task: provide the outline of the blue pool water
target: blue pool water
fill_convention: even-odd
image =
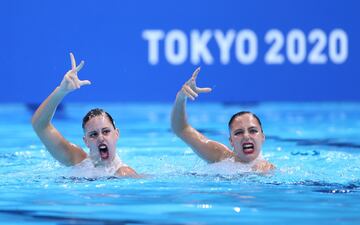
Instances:
[[[210,138],[228,144],[227,121],[233,113],[242,110],[252,110],[260,116],[267,136],[263,151],[264,157],[276,165],[277,169],[273,174],[261,175],[246,173],[242,167],[229,162],[224,162],[208,165],[197,157],[190,149],[171,133],[169,122],[171,104],[68,104],[55,116],[54,123],[67,139],[83,147],[81,123],[82,116],[92,107],[103,107],[113,115],[121,132],[118,148],[121,158],[140,173],[148,175],[143,179],[128,179],[108,178],[88,179],[67,176],[69,169],[56,162],[45,149],[30,127],[31,107],[20,104],[2,104],[0,111],[0,133],[1,137],[0,156],[0,224],[7,224],[265,224],[360,224],[360,103],[266,103],[242,105],[230,104],[189,104],[188,110],[190,122]]]

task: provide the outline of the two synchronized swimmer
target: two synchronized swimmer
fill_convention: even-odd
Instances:
[[[32,124],[35,131],[46,148],[54,158],[64,165],[69,166],[87,165],[89,169],[94,168],[103,168],[110,176],[131,177],[137,178],[142,176],[137,174],[135,170],[123,163],[117,153],[116,146],[119,136],[119,130],[116,126],[110,114],[100,109],[93,109],[88,112],[83,119],[82,125],[84,133],[83,140],[89,149],[89,154],[80,147],[66,140],[51,122],[57,107],[66,95],[73,91],[92,83],[87,80],[79,80],[77,73],[80,71],[84,64],[83,60],[77,67],[74,55],[70,53],[72,69],[67,72],[59,86],[53,91],[39,107],[34,114],[32,120]],[[254,114],[250,112],[240,112],[233,115],[229,122],[230,142],[233,150],[218,142],[210,140],[195,129],[187,122],[186,107],[187,98],[195,100],[199,93],[211,92],[211,88],[200,88],[196,86],[196,79],[200,70],[198,67],[195,71],[192,76],[182,87],[176,97],[171,116],[171,125],[174,133],[193,149],[196,154],[209,163],[217,162],[227,159],[232,159],[237,163],[249,164],[254,171],[261,172],[267,172],[275,168],[272,164],[261,157],[261,148],[265,138],[259,118]]]

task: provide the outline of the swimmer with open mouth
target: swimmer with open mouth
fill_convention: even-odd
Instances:
[[[226,159],[231,159],[236,162],[245,164],[251,166],[254,171],[265,172],[273,170],[275,166],[261,157],[262,145],[265,140],[265,135],[263,132],[260,120],[255,114],[248,111],[242,111],[237,113],[232,116],[228,124],[229,130],[229,140],[231,148],[217,141],[211,140],[197,130],[189,124],[186,112],[186,107],[187,99],[195,100],[201,93],[207,93],[213,90],[210,88],[202,88],[197,86],[196,80],[201,68],[197,68],[193,73],[190,79],[184,83],[182,87],[177,93],[171,116],[171,124],[173,132],[187,144],[192,148],[194,152],[207,162],[212,163],[219,162]]]
[[[70,52],[71,68],[64,76],[59,86],[43,101],[34,114],[32,118],[32,125],[34,130],[53,157],[66,166],[74,166],[89,162],[93,167],[113,168],[111,175],[131,177],[139,177],[135,170],[123,163],[117,153],[116,148],[116,144],[119,138],[119,131],[114,122],[110,114],[98,108],[93,109],[88,112],[83,119],[82,127],[84,132],[83,139],[86,145],[90,150],[90,154],[80,147],[68,141],[64,137],[51,122],[57,108],[61,102],[68,94],[92,83],[88,80],[80,80],[77,73],[84,67],[84,60],[77,66],[74,55]]]
[[[105,160],[109,158],[109,152],[108,147],[104,144],[100,144],[98,147],[101,159],[104,160]]]

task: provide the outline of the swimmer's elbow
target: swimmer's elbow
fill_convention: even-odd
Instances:
[[[31,121],[33,129],[36,131],[39,130],[44,130],[50,127],[51,123],[51,117],[46,115],[45,115],[37,110],[32,117]]]
[[[175,135],[179,137],[181,133],[181,129],[180,129],[177,127],[172,126],[172,131]]]
[[[33,116],[31,121],[32,125],[34,131],[39,134],[42,131],[48,130],[49,129],[51,124],[45,122],[40,118],[38,118],[38,117],[34,115],[35,116]]]
[[[32,126],[35,131],[39,129],[40,125],[38,118],[37,119],[36,115],[34,115],[31,120],[31,122]]]
[[[40,121],[38,117],[35,115],[31,118],[33,119],[31,121],[33,129],[37,132],[45,128],[45,126],[43,126],[43,125]]]
[[[189,126],[180,126],[176,124],[172,123],[171,126],[173,133],[175,133],[178,137],[182,138],[188,129]]]

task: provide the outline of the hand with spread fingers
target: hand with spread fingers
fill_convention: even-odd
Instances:
[[[59,91],[66,93],[66,94],[70,92],[80,88],[80,87],[85,85],[89,85],[92,83],[88,80],[79,80],[77,73],[81,70],[84,65],[84,61],[81,61],[81,62],[77,67],[76,64],[75,58],[72,52],[70,54],[72,69],[67,72],[64,77],[59,87],[60,90]]]
[[[180,93],[184,95],[192,100],[196,100],[194,99],[197,98],[199,93],[206,93],[211,92],[212,89],[210,88],[200,88],[196,86],[196,80],[198,75],[200,71],[200,67],[198,67],[193,73],[191,78],[182,86]]]

